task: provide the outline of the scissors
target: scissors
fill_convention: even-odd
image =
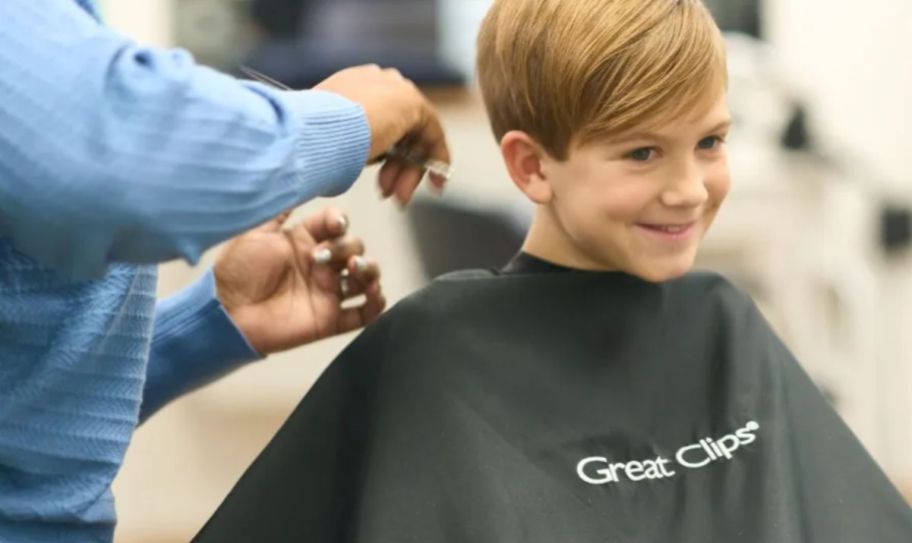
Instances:
[[[396,144],[377,159],[383,161],[392,158],[399,159],[433,174],[440,176],[445,180],[449,180],[452,174],[452,169],[451,165],[439,160],[422,157],[401,144]],[[266,84],[281,90],[295,90],[290,87],[258,71],[246,66],[240,66],[239,70],[244,74],[259,82]]]

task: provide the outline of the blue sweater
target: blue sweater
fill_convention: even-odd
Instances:
[[[176,297],[155,305],[156,269],[150,265],[180,256],[193,263],[206,248],[304,201],[345,191],[361,171],[369,146],[370,133],[361,107],[336,96],[317,92],[279,92],[254,83],[244,83],[195,65],[187,53],[143,48],[98,24],[88,0],[1,0],[0,5],[0,542],[111,541],[116,518],[110,488],[136,424],[168,401],[256,357],[217,301],[211,274]]]

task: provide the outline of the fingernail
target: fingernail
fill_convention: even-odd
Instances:
[[[339,284],[339,296],[343,299],[347,298],[350,291],[350,287],[347,277],[341,277]]]
[[[347,232],[348,229],[350,225],[349,219],[348,219],[347,215],[342,215],[338,222],[342,232]]]
[[[313,256],[314,262],[318,265],[325,265],[329,263],[332,259],[332,251],[328,248],[322,248],[324,249],[317,250],[313,252]]]
[[[359,256],[354,259],[355,270],[359,274],[364,274],[368,269],[368,261],[363,257]]]

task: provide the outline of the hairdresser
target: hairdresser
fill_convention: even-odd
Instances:
[[[377,317],[384,307],[377,265],[365,259],[363,243],[347,234],[348,219],[333,208],[288,225],[286,211],[317,197],[338,195],[349,188],[365,165],[382,160],[385,151],[403,139],[425,156],[448,163],[448,149],[436,113],[414,85],[394,71],[362,66],[337,73],[309,92],[281,92],[253,82],[242,82],[198,66],[185,52],[141,47],[101,25],[91,0],[0,1],[0,541],[111,541],[116,520],[111,487],[135,427],[171,399],[265,355],[359,328]],[[179,294],[156,304],[156,263],[181,258],[193,263],[209,247],[233,237],[212,270]],[[402,162],[386,161],[379,174],[382,194],[407,204],[424,172]],[[363,305],[351,309],[343,300],[362,295]]]

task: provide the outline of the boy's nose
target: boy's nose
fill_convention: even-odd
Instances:
[[[703,172],[698,167],[690,166],[683,171],[676,172],[661,194],[662,203],[669,207],[697,207],[705,203],[709,196],[705,183]]]

